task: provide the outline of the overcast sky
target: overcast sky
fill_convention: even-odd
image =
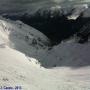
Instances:
[[[82,3],[80,2],[89,3],[90,1],[90,0],[0,0],[0,9],[1,13],[2,11],[6,12],[10,12],[8,11],[12,12],[10,11],[15,12],[30,10],[34,10],[41,7],[53,5],[59,5],[63,3],[65,4],[65,3],[69,4],[70,3]]]

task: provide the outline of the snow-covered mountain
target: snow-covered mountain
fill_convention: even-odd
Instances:
[[[78,90],[89,90],[90,88],[90,63],[90,59],[89,55],[90,51],[90,42],[82,44],[77,43],[74,39],[70,39],[66,41],[64,41],[60,44],[49,49],[49,47],[48,47],[50,43],[49,39],[44,35],[30,26],[26,25],[19,21],[13,21],[5,19],[1,17],[0,20],[0,85],[3,87],[1,88],[5,88],[5,86],[11,87],[20,86],[24,90],[31,90],[29,89],[36,90],[73,90],[71,89]]]
[[[34,45],[34,48],[39,48],[37,49],[44,48],[45,48],[50,45],[50,40],[44,35],[40,32],[31,27],[29,27],[29,26],[24,24],[20,21],[18,21],[14,22],[6,19],[1,18],[0,21],[0,26],[1,30],[0,31],[1,32],[0,35],[2,36],[0,36],[2,39],[6,39],[7,42],[8,40],[8,44],[11,43],[12,45],[12,42],[14,46],[16,41],[16,43],[21,42],[25,45],[26,43],[28,46],[32,46],[33,47]],[[21,47],[21,46],[24,47],[26,46],[22,46],[22,43],[21,45],[17,46],[19,45],[16,46]]]
[[[41,64],[43,66],[47,68],[50,67],[54,67],[54,65],[57,66],[61,66],[65,64],[67,66],[73,66],[73,65],[77,67],[77,66],[81,66],[88,65],[90,64],[88,59],[89,59],[88,55],[87,53],[87,57],[85,54],[85,56],[84,55],[85,53],[84,51],[88,49],[89,51],[89,43],[79,44],[81,43],[76,42],[76,36],[75,39],[68,40],[65,42],[53,47],[54,48],[49,49],[50,47],[50,40],[44,35],[42,33],[27,25],[26,25],[19,21],[12,21],[7,19],[1,18],[0,23],[0,32],[1,46],[3,45],[7,45],[9,47],[17,50],[23,53],[29,58],[30,56],[38,59],[38,60]],[[85,32],[86,29],[88,30],[89,24],[84,26],[87,28],[83,28],[84,30],[83,34],[89,32]],[[83,59],[80,58],[83,58],[79,56],[81,55],[83,56],[85,57]],[[80,63],[79,62],[79,57],[81,60]],[[75,53],[75,57],[74,55],[73,53]],[[75,62],[77,63],[72,63]],[[82,47],[82,51],[81,49]],[[90,52],[86,52],[88,53]]]
[[[88,0],[36,0],[3,0],[0,4],[0,14],[5,17],[5,18],[1,17],[0,18],[0,89],[3,89],[7,87],[15,88],[15,86],[19,86],[24,90],[90,90],[90,55],[89,57],[90,49],[90,39],[89,40],[85,40],[84,43],[79,43],[80,38],[82,41],[82,37],[84,34],[86,39],[88,39],[89,38],[90,30],[90,21],[89,23],[90,17],[90,1]],[[75,36],[64,40],[62,39],[66,38],[66,34],[70,36],[78,32],[80,36],[81,37]],[[58,45],[51,46],[51,43],[52,44],[50,40],[52,39],[52,41],[56,39],[57,38]],[[46,31],[47,36],[40,32],[40,28]],[[29,25],[40,26],[38,30],[37,30]],[[51,37],[49,41],[48,35]],[[62,35],[64,38],[60,39]],[[10,18],[8,19],[4,19],[6,18]],[[63,40],[62,42],[60,41]]]
[[[26,11],[14,13],[10,12],[2,13],[1,15],[6,18],[8,18],[14,20],[19,20],[37,29],[41,32],[45,34],[52,42],[52,44],[57,44],[61,42],[62,40],[67,38],[71,36],[80,30],[84,24],[86,24],[90,19],[90,14],[89,16],[90,10],[90,5],[87,3],[77,3],[79,4],[75,4],[67,6],[66,4],[66,6],[59,4],[61,5],[46,6],[45,8],[44,6],[39,8],[34,12],[26,10]]]
[[[29,56],[35,57],[39,57],[37,58],[41,57],[37,54],[39,53],[39,54],[43,52],[43,50],[47,50],[48,49],[50,45],[50,41],[45,35],[33,28],[27,25],[26,25],[23,23],[19,21],[13,22],[15,21],[8,20],[1,17],[0,22],[0,43],[1,47],[6,46],[10,47],[11,48],[15,49],[25,54],[28,58],[29,60]]]

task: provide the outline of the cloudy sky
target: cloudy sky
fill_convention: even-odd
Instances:
[[[10,11],[15,12],[17,12],[29,10],[34,10],[38,8],[48,6],[55,5],[68,4],[68,5],[72,3],[74,4],[75,2],[75,4],[78,3],[89,3],[90,1],[90,0],[1,0],[0,3],[0,12],[12,12]]]

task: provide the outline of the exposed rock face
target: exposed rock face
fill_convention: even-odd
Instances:
[[[83,26],[77,34],[77,38],[78,36],[79,38],[78,42],[80,43],[84,43],[88,41],[88,39],[90,36],[90,22],[89,22]]]
[[[70,8],[69,6],[69,8],[65,8],[60,6],[52,7],[46,7],[46,8],[44,7],[39,9],[35,12],[31,14],[31,13],[28,12],[19,14],[3,14],[4,17],[9,18],[15,20],[20,20],[29,25],[35,28],[46,35],[52,42],[52,45],[58,44],[63,40],[70,37],[81,30],[82,27],[83,29],[83,25],[84,25],[90,20],[90,16],[87,17],[87,15],[90,10],[89,6],[86,4],[82,5],[77,5]]]

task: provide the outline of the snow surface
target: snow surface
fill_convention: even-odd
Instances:
[[[56,46],[52,47],[52,49],[51,50],[47,50],[50,48],[48,46],[50,43],[49,39],[44,35],[38,31],[33,28],[26,25],[19,21],[13,22],[15,21],[8,20],[1,18],[0,19],[0,86],[13,86],[13,87],[18,85],[22,86],[22,90],[90,90],[90,60],[90,54],[89,56],[90,50],[90,43],[80,44],[76,43],[74,39],[72,40],[73,39],[64,42]],[[33,39],[37,40],[33,43]],[[25,36],[28,36],[28,38],[26,37],[25,39]],[[39,41],[38,39],[39,37]]]
[[[82,4],[80,5],[75,5],[73,8],[75,9],[71,12],[73,13],[66,18],[71,19],[75,20],[79,17],[82,12],[86,12],[84,11],[88,9],[88,4]],[[89,7],[89,9],[90,9],[90,8]]]

